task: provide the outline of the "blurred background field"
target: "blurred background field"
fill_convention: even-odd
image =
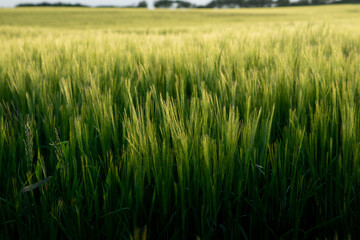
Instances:
[[[266,8],[221,9],[191,9],[187,10],[183,9],[174,10],[164,9],[158,9],[154,11],[150,11],[143,9],[95,8],[38,8],[34,7],[28,8],[0,9],[0,26],[5,26],[33,28],[50,28],[53,30],[75,30],[106,29],[117,30],[130,29],[128,30],[167,28],[173,29],[195,27],[195,31],[202,31],[204,27],[208,30],[217,27],[244,27],[259,24],[265,24],[281,26],[297,23],[301,23],[310,24],[323,22],[331,24],[338,28],[344,26],[353,27],[356,32],[360,7],[357,5],[332,5],[330,6],[296,7]]]
[[[49,239],[96,239],[105,237],[120,239],[262,239],[349,238],[358,238],[360,229],[360,117],[360,6],[355,5],[325,6],[264,9],[167,10],[64,8],[30,8],[0,9],[0,194],[0,238]]]

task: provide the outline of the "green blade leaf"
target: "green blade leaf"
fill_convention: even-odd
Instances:
[[[23,188],[22,191],[22,192],[26,192],[33,191],[33,190],[38,188],[47,182],[53,177],[51,176],[48,177],[42,180],[30,185]]]

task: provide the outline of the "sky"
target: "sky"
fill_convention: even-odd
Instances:
[[[55,3],[53,2],[73,3],[79,3],[92,6],[101,5],[111,5],[120,6],[137,5],[141,0],[0,0],[0,7],[13,7],[18,4],[21,3],[33,3],[46,2],[50,2]],[[196,4],[199,5],[208,3],[211,0],[188,0],[188,1]]]

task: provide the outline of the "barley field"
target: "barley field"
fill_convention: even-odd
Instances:
[[[218,10],[167,10],[56,8],[32,8],[0,9],[0,239],[292,239],[358,239],[360,232],[360,5],[337,5],[331,6],[255,9]]]

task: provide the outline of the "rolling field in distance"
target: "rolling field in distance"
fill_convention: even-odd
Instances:
[[[151,11],[135,9],[36,8],[0,9],[0,239],[290,239],[325,238],[356,239],[360,232],[360,5],[222,10],[159,10]]]

